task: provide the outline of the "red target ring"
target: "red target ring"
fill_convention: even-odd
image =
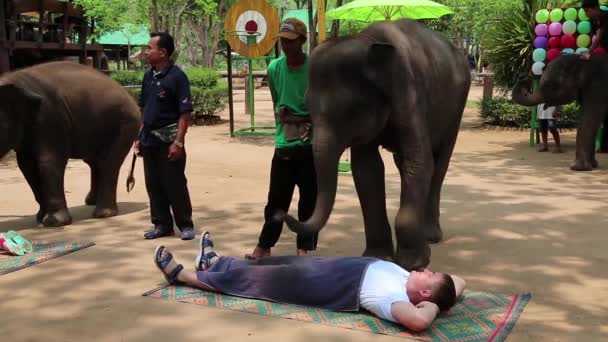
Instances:
[[[256,33],[258,30],[258,23],[253,20],[249,20],[245,25],[245,31],[246,31],[250,34]]]

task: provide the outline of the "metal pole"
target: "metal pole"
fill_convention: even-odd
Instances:
[[[233,97],[232,74],[232,52],[230,44],[227,44],[227,57],[228,89],[229,111],[230,132],[230,136],[234,138],[234,118]]]
[[[255,123],[254,115],[255,117],[254,108],[254,92],[253,63],[252,59],[248,59],[249,73],[248,78],[249,76],[249,102],[251,117],[251,126],[252,132],[254,131]]]

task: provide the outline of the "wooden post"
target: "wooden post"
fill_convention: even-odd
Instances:
[[[10,63],[9,50],[4,47],[0,44],[0,75],[2,74],[10,71]]]
[[[68,12],[68,2],[64,3],[64,10],[63,25],[63,29],[61,37],[61,45],[59,45],[63,48],[65,45],[67,36],[68,20],[69,19]]]
[[[82,17],[82,22],[81,29],[79,35],[79,42],[81,45],[81,47],[80,64],[86,64],[86,58],[88,53],[87,50],[87,38],[89,30],[89,28],[86,17]]]
[[[4,46],[4,42],[5,42],[7,38],[6,29],[6,0],[0,0],[0,46]]]
[[[39,16],[38,31],[36,37],[37,42],[40,44],[43,42],[44,19],[44,0],[39,0]]]
[[[488,99],[492,99],[493,95],[494,84],[493,75],[491,74],[487,74],[483,75],[483,98],[484,100]]]
[[[323,42],[326,38],[326,15],[325,17],[326,1],[324,0],[318,0],[317,5],[318,30],[318,40],[319,42]]]

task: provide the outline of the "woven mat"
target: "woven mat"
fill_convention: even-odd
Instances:
[[[96,243],[62,242],[36,241],[31,241],[34,248],[33,252],[23,256],[14,256],[0,250],[0,275],[6,274],[44,262],[73,252],[93,246]]]
[[[504,341],[531,297],[531,294],[515,295],[508,295],[493,293],[465,291],[464,298],[447,313],[442,313],[434,322],[430,329],[420,334],[411,333],[399,325],[379,319],[367,312],[350,313],[336,312],[300,306],[280,304],[266,301],[255,300],[231,296],[180,286],[166,286],[146,292],[144,296],[199,305],[278,317],[380,334],[410,338],[425,341],[453,341],[466,342],[489,341]]]

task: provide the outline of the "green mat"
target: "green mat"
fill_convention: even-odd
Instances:
[[[366,312],[354,313],[333,312],[325,310],[236,297],[180,286],[167,286],[148,291],[144,296],[212,307],[278,317],[380,334],[410,338],[426,341],[458,341],[462,342],[481,341],[504,341],[531,297],[531,294],[517,295],[506,295],[493,293],[466,291],[463,299],[448,312],[440,315],[426,332],[418,334],[411,333],[400,326],[387,321],[381,320]]]
[[[6,274],[56,258],[79,250],[93,246],[95,243],[64,242],[32,241],[33,247],[34,248],[33,252],[23,256],[15,256],[11,255],[6,252],[0,251],[0,275]]]

